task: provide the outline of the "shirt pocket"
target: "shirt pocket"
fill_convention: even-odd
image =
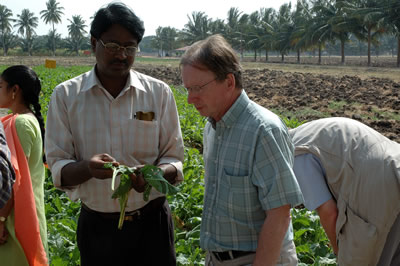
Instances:
[[[218,189],[217,207],[221,213],[226,216],[231,217],[240,222],[248,222],[249,217],[253,217],[257,212],[261,210],[261,206],[258,197],[258,193],[256,188],[253,184],[250,176],[236,176],[230,175],[223,171]]]
[[[338,258],[338,265],[369,265],[370,258],[369,254],[374,254],[376,242],[378,236],[376,227],[356,214],[343,200],[339,199],[338,202],[338,210],[339,214],[337,219],[336,232],[339,251]]]
[[[123,148],[126,152],[126,156],[133,156],[134,158],[142,163],[150,164],[154,163],[157,158],[159,154],[159,129],[157,121],[148,121],[133,119],[128,119],[126,124],[124,128],[123,141]]]

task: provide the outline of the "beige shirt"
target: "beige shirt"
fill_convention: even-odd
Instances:
[[[52,173],[54,185],[58,188],[65,190],[72,200],[81,200],[91,209],[103,212],[116,212],[120,210],[118,200],[112,198],[111,179],[103,180],[92,178],[78,186],[66,187],[61,187],[61,169],[69,163],[84,160],[89,160],[94,154],[107,153],[114,157],[119,163],[129,166],[144,164],[157,164],[170,163],[176,167],[178,174],[178,182],[183,180],[182,166],[184,150],[178,114],[173,94],[170,88],[163,82],[135,71],[131,71],[125,87],[115,99],[105,90],[96,76],[94,69],[88,72],[58,85],[53,92],[48,111],[46,127],[45,149],[48,163]],[[126,211],[132,211],[145,205],[142,194],[131,189]],[[137,117],[136,112],[155,112],[153,121],[142,120]],[[149,200],[154,199],[162,195],[153,188]]]
[[[400,211],[400,144],[390,140],[371,128],[357,121],[345,118],[327,118],[312,121],[289,131],[295,146],[295,155],[311,153],[318,157],[326,172],[326,181],[337,203],[338,215],[336,226],[336,232],[339,250],[338,265],[376,265],[380,257],[387,235]]]

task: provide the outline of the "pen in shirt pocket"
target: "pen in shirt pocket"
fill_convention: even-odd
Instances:
[[[154,112],[145,112],[139,111],[135,113],[134,118],[138,120],[149,121],[153,121],[155,116]]]

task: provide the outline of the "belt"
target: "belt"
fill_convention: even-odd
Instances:
[[[235,259],[240,257],[256,253],[253,251],[245,251],[229,250],[231,251],[217,252],[212,252],[216,258],[220,261],[223,261]]]
[[[164,203],[167,199],[164,197],[160,197],[151,201],[141,208],[138,209],[133,211],[127,212],[125,212],[125,216],[124,220],[127,221],[132,221],[140,218],[159,209]],[[105,219],[111,219],[118,220],[120,216],[120,212],[111,212],[113,213],[102,212],[96,211],[91,209],[82,202],[81,205],[82,205],[82,209],[92,214],[94,214],[99,216]]]

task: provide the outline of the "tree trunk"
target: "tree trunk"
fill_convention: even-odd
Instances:
[[[344,65],[345,63],[345,56],[344,51],[345,41],[343,40],[341,40],[341,64]]]
[[[321,59],[322,49],[322,45],[323,44],[319,43],[318,50],[318,64],[320,65],[322,61]]]
[[[268,49],[265,50],[266,54],[266,61],[267,63],[269,59],[268,56]]]
[[[300,49],[298,49],[297,52],[297,63],[301,64],[300,63]]]
[[[400,67],[400,35],[398,38],[397,56],[397,67]]]
[[[255,49],[254,52],[254,61],[257,62],[257,49]]]
[[[52,39],[53,43],[53,48],[52,46],[53,50],[53,56],[55,56],[55,49],[56,51],[55,42],[55,36],[54,23],[52,23],[53,27],[53,41]]]
[[[371,30],[372,29],[368,28],[368,67],[371,66]]]
[[[281,61],[283,64],[284,60],[284,53],[282,53],[281,56]]]
[[[5,35],[3,32],[3,40],[2,44],[3,50],[3,55],[6,56],[7,55],[5,43]]]

